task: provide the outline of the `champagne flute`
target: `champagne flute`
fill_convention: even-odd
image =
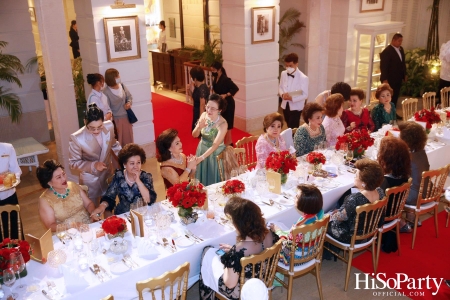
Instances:
[[[349,149],[348,150],[346,154],[346,159],[348,162],[349,164],[351,160],[353,160],[354,157],[353,150]]]
[[[3,281],[4,285],[8,286],[10,289],[12,291],[12,287],[16,281],[16,277],[15,272],[12,267],[7,269],[3,270],[3,275],[2,273],[3,279]],[[12,293],[11,291],[11,294],[10,295],[6,297],[6,299],[10,299],[11,296],[13,299],[17,299],[18,295],[17,293]]]
[[[25,291],[27,286],[23,284],[20,279],[21,279],[20,274],[24,270],[26,265],[25,264],[23,257],[19,250],[10,254],[9,259],[11,265],[14,271],[15,271],[19,278],[18,283],[19,281],[19,285],[15,288],[20,292]]]
[[[93,238],[93,235],[88,224],[81,224],[79,228],[83,242],[87,244],[91,242]]]

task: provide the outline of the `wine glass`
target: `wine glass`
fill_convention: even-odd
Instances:
[[[239,173],[238,169],[235,169],[231,170],[230,174],[230,178],[234,178],[238,177]]]
[[[8,286],[12,292],[12,287],[16,281],[16,277],[15,272],[12,267],[7,269],[3,270],[3,281],[4,285]],[[6,299],[9,299],[11,296],[13,299],[17,299],[18,295],[17,293],[11,293],[11,295],[6,297]]]
[[[93,238],[93,235],[88,224],[81,224],[79,228],[83,242],[86,243],[86,244],[91,242]]]
[[[346,159],[350,164],[351,159],[352,161],[354,157],[353,150],[349,149],[348,150],[346,153]]]
[[[18,251],[11,253],[9,257],[10,264],[18,276],[19,280],[18,279],[19,284],[16,288],[16,290],[22,291],[26,290],[26,285],[24,285],[21,281],[20,273],[24,270],[26,265],[25,264],[22,254]]]
[[[73,219],[67,219],[67,223],[66,224],[67,228],[67,232],[71,238],[72,239],[79,233],[78,228],[79,224]]]

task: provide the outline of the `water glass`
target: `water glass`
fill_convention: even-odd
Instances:
[[[19,286],[15,289],[22,291],[26,290],[26,285],[23,284],[20,279],[21,279],[20,274],[25,268],[25,263],[22,255],[19,250],[10,254],[9,259],[10,264],[15,272],[16,272],[19,278]]]
[[[65,243],[66,242],[70,239],[69,235],[67,232],[67,224],[65,223],[60,223],[62,224],[57,224],[56,229],[56,235],[61,241]]]
[[[79,230],[81,234],[82,241],[85,243],[90,243],[93,239],[93,235],[91,230],[88,224],[82,224],[81,226],[80,224]]]
[[[12,290],[12,287],[16,281],[16,277],[15,272],[12,268],[8,268],[8,269],[3,270],[3,275],[2,273],[3,279],[3,284],[7,286]],[[8,296],[4,299],[9,299],[10,297],[10,296],[14,299],[17,299],[18,295],[17,293],[11,293],[11,295],[9,296]]]
[[[83,252],[80,252],[78,256],[78,265],[80,269],[84,271],[85,270],[88,268],[89,264],[89,262],[87,254]]]

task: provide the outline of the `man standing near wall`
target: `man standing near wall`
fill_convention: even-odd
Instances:
[[[289,53],[284,59],[286,70],[283,71],[280,76],[279,94],[282,101],[281,106],[283,110],[284,117],[289,128],[298,128],[300,123],[300,116],[303,108],[308,97],[308,88],[309,78],[298,69],[298,55],[295,53]]]
[[[392,101],[397,108],[398,106],[397,102],[399,95],[401,86],[403,82],[407,80],[406,72],[405,55],[403,48],[401,47],[403,36],[399,33],[395,33],[390,44],[381,52],[380,57],[380,64],[381,72],[380,81],[383,83],[388,83],[393,90]]]

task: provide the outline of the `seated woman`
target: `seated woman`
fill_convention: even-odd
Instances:
[[[301,184],[297,187],[300,193],[297,196],[296,208],[300,215],[300,217],[297,222],[292,227],[290,231],[284,231],[274,224],[270,224],[271,231],[278,235],[281,239],[285,240],[280,256],[280,260],[286,265],[290,265],[290,248],[294,238],[292,235],[291,230],[297,226],[311,224],[323,218],[324,213],[322,209],[323,205],[323,198],[319,189],[314,186],[305,184]],[[302,235],[295,236],[295,242],[297,245],[297,249],[302,246]],[[299,252],[299,256],[295,258],[301,258],[301,249]]]
[[[333,94],[326,99],[325,106],[325,117],[322,124],[325,130],[326,138],[329,146],[335,146],[338,137],[344,134],[345,130],[344,124],[341,120],[341,116],[343,112],[343,104],[345,100],[341,94],[337,93],[338,94]]]
[[[55,232],[57,224],[63,223],[69,219],[81,223],[90,223],[90,215],[95,209],[94,203],[89,199],[85,191],[76,183],[68,181],[63,166],[58,162],[54,160],[46,160],[43,165],[38,167],[36,173],[38,179],[41,185],[45,190],[39,198],[39,211],[40,217],[45,226]],[[99,218],[93,217],[94,221]]]
[[[344,124],[346,132],[350,132],[356,129],[360,129],[364,128],[371,132],[373,132],[375,128],[375,125],[371,117],[368,109],[363,107],[363,101],[365,98],[365,94],[363,90],[359,88],[352,88],[350,95],[350,108],[346,110],[342,113],[341,119]]]
[[[429,171],[430,165],[425,151],[425,147],[428,137],[423,127],[416,122],[408,121],[409,122],[404,122],[399,125],[400,133],[400,139],[406,142],[411,153],[411,171],[412,183],[406,204],[411,205],[416,205],[417,203],[418,195],[422,178],[422,172]],[[414,214],[407,212],[406,217],[410,223],[414,223]],[[423,193],[426,193],[428,182],[425,182]]]
[[[191,134],[195,139],[201,135],[201,140],[198,145],[196,152],[198,166],[197,168],[196,177],[203,185],[207,186],[221,181],[216,157],[225,149],[224,140],[228,126],[226,120],[221,116],[221,112],[226,109],[226,101],[216,94],[212,94],[209,99],[206,105],[206,111],[204,111]]]
[[[327,231],[327,233],[340,242],[345,243],[350,243],[352,237],[356,226],[361,227],[365,219],[360,219],[360,223],[356,225],[356,207],[366,204],[372,203],[385,197],[385,193],[380,187],[383,180],[383,170],[378,163],[369,159],[361,159],[356,162],[355,166],[357,170],[354,181],[355,186],[361,191],[350,195],[345,199],[343,204],[339,209],[335,210],[331,216],[329,225]],[[379,226],[383,225],[384,219],[384,215],[381,216]]]
[[[396,109],[395,104],[391,102],[391,98],[393,94],[393,90],[387,83],[383,83],[376,89],[375,97],[379,100],[379,104],[372,109],[371,116],[373,121],[375,125],[375,131],[381,128],[383,124],[388,124],[392,121],[396,120]]]
[[[144,150],[136,144],[126,144],[118,154],[118,159],[121,170],[117,170],[106,192],[102,198],[99,207],[95,209],[92,215],[100,216],[103,212],[105,217],[111,216],[114,208],[114,214],[118,215],[129,211],[131,203],[137,202],[141,198],[145,204],[150,205],[155,202],[157,196],[153,186],[153,182],[151,174],[141,170],[141,166],[146,162],[146,155]],[[120,197],[116,208],[116,196]]]
[[[263,124],[264,132],[258,139],[255,148],[257,159],[256,169],[264,169],[266,160],[270,153],[273,152],[287,150],[286,144],[284,140],[280,135],[283,126],[284,120],[283,116],[278,113],[272,113],[264,117]]]
[[[162,132],[158,137],[156,141],[156,145],[158,152],[157,158],[160,163],[161,174],[163,178],[165,187],[167,189],[180,182],[189,181],[190,178],[195,178],[195,173],[197,164],[195,156],[190,155],[189,157],[182,153],[183,150],[181,141],[178,135],[178,131],[171,128]]]
[[[273,237],[270,231],[266,228],[265,221],[260,208],[254,202],[238,197],[233,197],[225,204],[224,213],[231,218],[231,220],[236,229],[237,235],[237,243],[232,246],[225,244],[220,244],[220,248],[226,253],[219,257],[216,253],[217,248],[206,247],[203,252],[199,289],[200,289],[200,299],[209,299],[213,300],[215,297],[215,292],[219,292],[223,295],[230,299],[238,300],[240,296],[240,287],[239,280],[241,272],[245,272],[245,278],[251,278],[251,268],[242,270],[240,262],[241,258],[260,253],[273,245]]]
[[[312,103],[307,103],[304,108],[302,114],[305,124],[299,127],[294,137],[294,145],[296,152],[296,156],[302,156],[314,150],[314,146],[322,142],[326,141],[326,135],[325,130],[322,124],[322,113],[324,109],[320,104],[314,102]]]

